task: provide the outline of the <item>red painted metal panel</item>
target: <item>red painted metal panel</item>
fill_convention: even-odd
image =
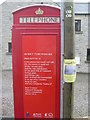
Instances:
[[[56,95],[56,36],[54,35],[24,35],[22,38],[22,52],[23,76],[23,85],[24,107],[24,117],[28,117],[33,118],[39,117],[40,118],[55,118],[55,105],[56,99],[55,101]]]
[[[51,17],[49,16],[56,17],[60,16],[60,10],[54,7],[50,7],[42,5],[43,6],[38,5],[36,6],[27,7],[23,9],[21,9],[13,13],[14,15],[14,24],[19,24],[19,17],[24,17],[22,16],[27,17],[31,17],[29,16],[34,17],[36,17],[36,15],[35,12],[37,10],[39,9],[37,8],[41,8],[41,10],[46,11],[42,14],[44,15],[38,15],[37,17],[42,17],[42,16],[45,17],[43,16],[47,17]]]
[[[20,25],[18,19],[21,16],[26,14],[28,16],[33,15],[33,11],[37,9],[41,6],[32,6],[34,7],[29,7],[21,10],[14,13],[14,23],[12,31],[12,47],[13,67],[13,80],[14,100],[14,108],[15,118],[25,118],[27,113],[27,117],[33,118],[33,113],[40,113],[42,114],[42,118],[43,118],[51,112],[52,113],[54,118],[60,118],[60,87],[61,79],[60,81],[61,75],[61,43],[60,24],[26,24]],[[50,87],[38,86],[41,90],[42,94],[33,95],[25,95],[25,88],[26,86],[25,83],[27,76],[25,76],[25,72],[24,57],[24,52],[28,52],[33,53],[38,52],[49,53],[49,52],[53,54],[55,56],[41,56],[40,54],[41,61],[45,59],[46,61],[53,60],[54,62],[55,63],[48,66],[47,65],[47,69],[51,69],[52,72],[50,73],[46,73],[46,77],[51,75],[52,77],[52,79],[48,79],[46,80],[52,82],[53,85]],[[55,8],[46,6],[42,6],[42,8],[44,11],[48,10],[45,13],[45,16],[55,16],[55,14],[60,17],[59,12],[60,14],[60,10]],[[45,75],[45,73],[41,72],[42,73],[38,73],[40,77]],[[29,91],[29,90],[27,87],[26,90],[30,92],[28,94],[36,94],[34,93]],[[36,87],[34,90],[35,91],[36,89],[36,92],[38,91]],[[36,109],[34,104],[34,103],[36,104]],[[39,114],[36,115],[36,117],[38,117],[37,115],[41,115]],[[35,58],[35,53],[33,57]],[[29,11],[33,10],[32,11],[32,12]],[[46,87],[46,91],[45,89]],[[52,92],[51,90],[52,88]],[[42,91],[43,89],[43,93]],[[40,99],[40,103],[39,101]]]

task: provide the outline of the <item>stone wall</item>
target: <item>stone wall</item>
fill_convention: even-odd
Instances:
[[[12,39],[11,35],[12,37],[12,32],[13,18],[13,14],[12,13],[13,11],[18,9],[22,7],[28,6],[33,4],[35,3],[29,2],[4,2],[2,6],[2,69],[5,70],[11,70],[12,68],[12,56],[9,52],[8,54],[8,42],[9,42],[13,41],[10,39]],[[45,2],[45,4],[56,5],[58,4],[52,3],[51,2],[49,3]],[[38,1],[37,3],[39,3]]]
[[[81,19],[81,32],[76,32],[75,35],[75,56],[80,57],[80,63],[81,64],[77,65],[77,70],[78,72],[82,72],[87,73],[88,72],[88,68],[87,55],[88,41],[88,15],[75,15],[75,19]]]
[[[0,29],[0,92],[1,90],[0,95],[0,118],[2,115],[2,29]],[[0,16],[2,16],[2,6],[0,4]],[[2,17],[0,17],[0,28],[2,28]]]
[[[9,1],[3,3],[2,6],[2,49],[1,48],[0,50],[2,50],[2,68],[4,70],[11,70],[12,68],[12,56],[9,52],[8,54],[8,42],[11,42],[12,31],[11,31],[13,23],[13,18],[12,11],[13,11],[19,8],[31,5],[31,4],[35,4],[31,2],[10,2],[10,0],[7,0]],[[88,41],[88,15],[75,15],[75,19],[81,19],[81,23],[82,27],[81,25],[82,32],[76,33],[75,36],[75,55],[76,57],[80,57],[80,63],[81,64],[77,65],[77,72],[82,72],[87,73],[88,71],[88,62],[86,60],[87,55]],[[51,2],[47,4],[59,6],[58,3],[54,3]],[[32,0],[27,0],[30,1]]]

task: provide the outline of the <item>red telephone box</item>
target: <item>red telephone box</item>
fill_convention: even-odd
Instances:
[[[60,10],[59,8],[42,4],[43,5],[36,5],[23,8],[13,12],[14,19],[12,31],[12,47],[13,67],[13,81],[14,101],[14,108],[15,118],[60,118],[60,100],[61,94],[60,96],[61,82],[61,31],[60,14]]]

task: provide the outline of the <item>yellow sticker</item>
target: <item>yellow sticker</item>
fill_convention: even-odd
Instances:
[[[64,72],[63,71],[64,75],[64,80],[65,82],[70,83],[75,82],[76,76],[76,63],[75,59],[64,59],[64,70],[63,68]]]

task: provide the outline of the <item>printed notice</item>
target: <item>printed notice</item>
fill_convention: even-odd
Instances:
[[[54,118],[55,116],[55,100],[56,94],[56,36],[54,35],[26,35],[22,37],[22,66],[23,84],[23,88],[24,106],[24,117],[35,118]]]
[[[53,83],[52,79],[53,75],[52,77],[52,70],[50,66],[54,66],[54,64],[55,64],[53,60],[42,60],[42,57],[51,57],[54,55],[51,53],[24,53],[24,62],[25,78],[25,95],[33,95],[42,94],[43,90],[38,86],[52,86],[52,81]]]
[[[75,82],[76,76],[76,63],[75,59],[64,59],[64,70],[63,68],[64,72],[64,80],[65,82],[70,83]]]

